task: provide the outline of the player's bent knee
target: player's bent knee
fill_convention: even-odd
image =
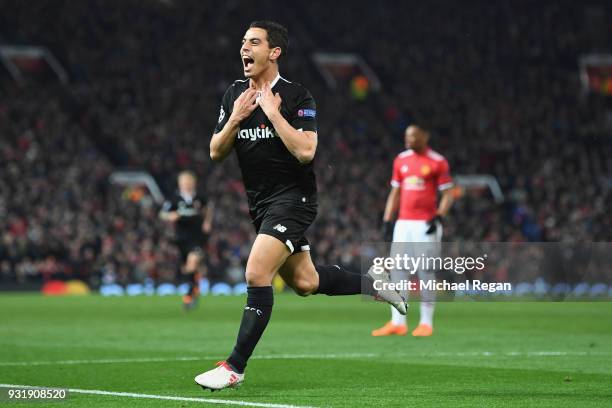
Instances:
[[[269,273],[259,268],[249,268],[247,265],[247,269],[245,273],[245,279],[248,286],[267,286],[271,285],[271,281],[269,277]]]
[[[308,279],[300,279],[294,282],[293,288],[296,293],[300,296],[305,297],[314,294],[317,289],[317,284],[314,280]]]
[[[186,264],[186,268],[188,271],[192,271],[196,270],[199,265],[201,258],[200,254],[193,252],[191,252],[187,257]]]

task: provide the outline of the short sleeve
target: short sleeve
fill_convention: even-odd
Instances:
[[[231,100],[231,96],[232,92],[231,91],[234,86],[235,85],[231,85],[226,91],[222,99],[216,126],[214,132],[215,134],[220,132],[223,128],[227,122],[231,113],[231,106],[233,102]]]
[[[437,186],[440,191],[453,187],[454,183],[452,178],[450,174],[450,169],[447,160],[444,160],[440,162],[438,174],[437,179]]]
[[[316,104],[314,99],[308,90],[304,89],[303,94],[299,96],[296,104],[290,113],[290,125],[296,129],[300,130],[317,132],[317,119]]]
[[[400,187],[402,179],[401,180],[400,165],[398,158],[397,157],[394,161],[393,165],[392,176],[390,184],[393,187]]]

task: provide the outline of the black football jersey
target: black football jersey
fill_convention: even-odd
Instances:
[[[203,212],[207,204],[207,200],[202,196],[197,194],[192,197],[188,197],[177,193],[169,200],[165,201],[162,207],[162,212],[170,212],[175,211],[180,215],[175,225],[176,237],[178,241],[198,239],[203,235],[202,226],[204,220],[203,216]]]
[[[252,209],[283,200],[316,201],[316,184],[313,163],[301,164],[288,150],[261,108],[257,107],[249,118],[242,121],[234,144],[249,202]],[[272,92],[281,96],[281,113],[291,126],[299,130],[317,132],[316,105],[311,93],[300,84],[287,81],[279,75],[272,83]],[[215,130],[215,134],[222,130],[232,112],[234,100],[249,87],[249,80],[236,80],[227,90],[223,96],[219,118]]]

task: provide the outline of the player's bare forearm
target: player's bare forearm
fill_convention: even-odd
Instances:
[[[174,211],[161,211],[159,214],[160,219],[167,222],[175,222],[179,217],[179,216],[178,212]]]
[[[447,189],[442,192],[442,196],[436,214],[445,217],[448,213],[454,201],[454,199],[452,193],[452,189]]]
[[[239,122],[231,117],[219,133],[213,134],[210,144],[210,156],[213,161],[222,161],[228,156],[232,149],[239,129]]]
[[[205,233],[209,233],[212,229],[212,225],[214,214],[214,202],[210,201],[212,202],[209,202],[205,210],[204,211],[203,217],[204,221],[202,227],[202,231]]]
[[[392,221],[399,207],[399,202],[400,196],[399,191],[399,187],[392,187],[387,198],[383,219],[384,222],[388,222]]]
[[[267,82],[258,100],[259,105],[272,124],[276,132],[281,139],[288,150],[300,163],[305,164],[312,161],[316,152],[317,142],[317,136],[316,132],[308,131],[299,131],[289,124],[280,112],[282,100],[279,93],[273,94],[271,90],[271,84]]]
[[[210,156],[213,161],[222,161],[228,156],[232,149],[239,129],[240,123],[242,121],[251,115],[258,105],[255,103],[256,97],[256,90],[249,88],[242,93],[234,102],[232,112],[227,122],[221,131],[213,135],[210,144]]]
[[[276,132],[292,155],[297,158],[299,162],[305,164],[311,162],[314,158],[317,145],[317,136],[316,132],[310,131],[300,131],[292,127],[282,115],[278,112],[269,116],[269,118]]]

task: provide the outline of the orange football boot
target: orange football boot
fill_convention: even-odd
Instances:
[[[407,325],[397,325],[390,321],[383,326],[382,328],[376,329],[372,331],[372,336],[378,337],[379,336],[389,336],[393,335],[404,336],[407,334],[408,329]]]
[[[433,334],[433,330],[432,326],[422,323],[421,323],[413,330],[412,335],[412,336],[419,337],[425,337],[430,336]]]

